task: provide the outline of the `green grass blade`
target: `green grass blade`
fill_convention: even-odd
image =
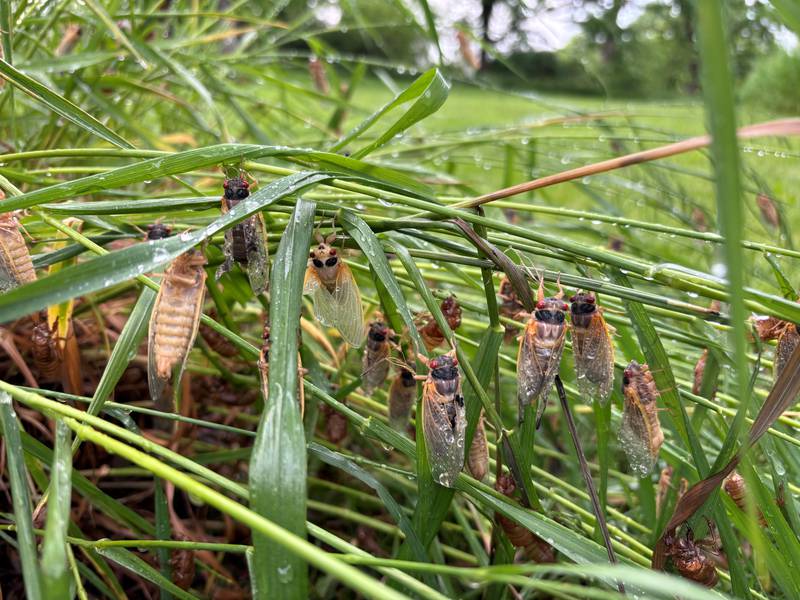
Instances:
[[[18,547],[27,598],[31,600],[38,600],[42,597],[41,576],[37,559],[37,549],[33,531],[31,507],[25,463],[17,416],[12,405],[11,396],[5,392],[0,392],[0,423],[5,444],[7,467],[11,488],[11,496],[17,530]]]
[[[160,589],[168,592],[174,596],[183,600],[197,600],[199,597],[183,590],[142,559],[127,549],[119,547],[102,547],[97,549],[97,553],[130,571],[140,577],[155,584]]]
[[[302,538],[306,535],[306,459],[305,437],[297,397],[298,384],[297,335],[302,304],[303,284],[315,214],[315,203],[299,199],[292,217],[282,237],[272,270],[271,281],[270,318],[272,344],[270,350],[269,397],[264,399],[265,405],[254,446],[249,469],[251,502],[254,511]],[[262,598],[302,598],[308,595],[307,566],[301,558],[286,551],[273,540],[253,532],[255,571]]]

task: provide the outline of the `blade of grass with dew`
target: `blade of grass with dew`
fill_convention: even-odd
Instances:
[[[60,600],[70,597],[70,577],[67,561],[67,549],[66,538],[70,517],[72,487],[71,483],[72,467],[72,456],[70,448],[71,431],[61,420],[56,420],[56,435],[51,473],[50,495],[47,507],[47,513],[41,560],[41,566],[43,597],[47,600]]]
[[[17,416],[12,404],[11,396],[5,392],[0,392],[0,423],[5,444],[7,467],[11,489],[11,497],[17,529],[17,538],[19,555],[27,598],[31,600],[38,600],[42,598],[41,575],[37,559],[36,543],[34,538],[30,498],[24,457]]]
[[[791,29],[797,34],[800,35],[800,6],[791,0],[770,0],[770,2],[779,14],[784,24]]]
[[[98,554],[130,571],[136,575],[154,584],[163,592],[165,591],[174,596],[183,600],[198,600],[198,597],[182,589],[165,577],[157,570],[135,554],[127,549],[119,547],[101,547],[96,550]]]
[[[270,323],[272,344],[270,350],[269,397],[264,399],[264,408],[250,461],[249,484],[253,510],[303,539],[306,534],[306,475],[307,463],[305,437],[297,399],[298,382],[297,343],[303,285],[316,208],[313,202],[298,199],[293,215],[282,237],[271,273]],[[302,598],[308,595],[307,566],[300,557],[286,552],[278,543],[253,531],[255,574],[263,598]]]

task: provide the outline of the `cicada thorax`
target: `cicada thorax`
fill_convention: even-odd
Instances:
[[[63,356],[57,340],[58,321],[48,323],[46,313],[33,328],[31,333],[32,355],[38,371],[38,378],[40,382],[61,382],[63,377]]]
[[[0,293],[36,280],[36,276],[29,250],[20,229],[19,223],[16,216],[12,213],[0,214]]]
[[[691,532],[687,532],[686,537],[679,537],[673,534],[665,536],[665,554],[672,559],[673,568],[683,577],[710,588],[715,586],[718,580],[715,563],[693,540]]]
[[[658,415],[657,399],[660,395],[648,366],[632,360],[623,373],[623,387],[624,405],[620,441],[628,459],[631,468],[638,476],[646,476],[654,468],[664,438]]]
[[[510,281],[507,277],[503,277],[500,284],[499,291],[500,302],[498,308],[500,315],[509,319],[518,320],[525,311],[524,306],[514,289]],[[505,334],[504,339],[506,343],[511,342],[518,333],[517,329],[511,325],[505,323]]]
[[[597,304],[594,294],[579,292],[570,298],[573,348],[576,372],[576,378],[579,388],[583,394],[603,402],[607,400],[611,392],[614,376],[614,350],[610,331]]]
[[[458,368],[458,362],[453,354],[449,353],[430,360],[428,364],[429,373],[423,385],[422,419],[427,452],[433,478],[442,485],[451,488],[464,465],[465,423],[464,401],[461,391],[461,380]]]
[[[489,454],[484,422],[483,415],[481,411],[467,457],[467,464],[470,474],[479,481],[483,480],[488,472],[489,464]]]
[[[151,317],[148,354],[149,358],[148,370],[151,394],[160,410],[171,410],[170,396],[164,394],[166,384],[171,380],[176,368],[181,372],[197,334],[205,292],[206,273],[204,267],[206,259],[199,251],[191,250],[177,257],[164,274]]]
[[[788,362],[792,354],[800,343],[800,332],[797,325],[793,323],[788,323],[783,329],[779,337],[775,352],[774,365],[774,375],[776,380],[780,376]]]
[[[240,202],[250,196],[249,183],[240,176],[224,180],[223,211],[227,212],[233,208]],[[231,238],[231,250],[233,260],[241,264],[247,264],[248,258],[247,246],[245,238],[244,226],[240,223],[229,230]]]
[[[747,490],[745,480],[738,472],[734,470],[727,476],[723,482],[723,489],[742,512],[747,512],[746,494]],[[767,523],[763,513],[760,509],[757,509],[758,518],[760,526],[766,526]]]
[[[383,385],[389,372],[390,340],[391,330],[381,321],[376,320],[370,323],[362,364],[362,386],[365,394],[371,395],[373,391]]]
[[[388,401],[389,424],[395,429],[400,431],[404,431],[409,421],[410,415],[417,398],[417,381],[413,371],[409,368],[400,368],[390,387]]]
[[[428,352],[431,352],[442,345],[445,340],[445,336],[435,319],[430,313],[423,313],[419,318],[419,323],[418,330]],[[462,310],[455,295],[450,295],[441,302],[440,309],[451,330],[454,331],[460,327],[462,316]]]
[[[564,346],[567,325],[565,317],[568,306],[560,296],[540,299],[537,303],[536,309],[528,321],[520,341],[517,363],[518,385],[519,417],[521,421],[526,407],[533,402],[536,406],[536,419],[538,424],[545,409],[548,395],[558,371]]]
[[[533,562],[540,563],[556,563],[556,553],[554,548],[543,539],[513,520],[497,512],[496,518],[511,544],[517,548],[522,548],[527,558]],[[496,490],[507,497],[513,497],[516,489],[515,483],[509,474],[503,473],[498,476],[495,485]]]

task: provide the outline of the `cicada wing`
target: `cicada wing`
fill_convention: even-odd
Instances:
[[[267,290],[269,281],[269,258],[266,229],[262,215],[259,213],[247,219],[244,224],[244,232],[248,258],[247,271],[251,286],[256,295],[263,293]]]
[[[338,329],[345,341],[355,347],[361,347],[365,337],[365,330],[362,303],[359,288],[349,268],[345,264],[341,263],[337,274],[336,285],[332,295],[336,309],[334,316],[334,324]]]
[[[231,270],[234,264],[233,251],[233,232],[231,228],[224,233],[223,250],[224,260],[215,273],[215,280],[219,280],[223,275]]]
[[[525,409],[538,394],[541,387],[543,373],[539,368],[534,356],[535,349],[534,340],[534,327],[529,324],[524,331],[521,337],[517,359],[518,398],[519,408],[519,421],[521,422],[524,416]]]
[[[655,465],[657,457],[652,451],[650,442],[651,432],[644,412],[644,408],[634,391],[626,391],[621,428],[619,433],[620,443],[627,457],[631,470],[640,477],[644,477],[650,473]]]
[[[4,293],[18,287],[19,283],[16,275],[16,271],[9,265],[7,265],[5,260],[0,255],[0,293]]]
[[[774,365],[774,376],[776,380],[784,369],[796,347],[800,344],[800,333],[798,333],[797,327],[792,324],[785,327],[779,338],[775,352]]]
[[[456,399],[451,400],[437,401],[442,399],[435,391],[427,392],[434,384],[426,384],[426,389],[423,400],[423,430],[432,477],[440,484],[447,487],[452,487],[464,464],[464,441],[465,421],[463,403],[459,395]]]
[[[399,376],[393,382],[390,388],[388,400],[389,425],[396,430],[404,432],[409,420],[412,408],[416,400],[417,392],[417,387],[406,388],[403,384]]]
[[[308,266],[305,273],[304,281],[303,294],[313,294],[319,287],[323,287],[321,282],[315,270],[312,266]]]
[[[548,402],[548,396],[554,382],[555,377],[558,373],[565,340],[566,329],[564,329],[556,342],[549,346],[545,346],[537,343],[535,348],[534,357],[542,374],[541,390],[539,394],[536,412],[536,426],[538,427]]]
[[[573,330],[573,347],[576,371],[576,379],[581,393],[585,396],[596,399],[603,403],[608,399],[613,385],[614,373],[614,351],[613,344],[609,330],[602,316],[596,313],[586,330],[581,331]]]

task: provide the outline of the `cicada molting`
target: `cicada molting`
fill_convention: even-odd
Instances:
[[[746,499],[746,484],[744,478],[735,470],[727,476],[723,482],[723,489],[742,512],[747,512]],[[757,511],[760,526],[766,526],[767,523],[762,511],[759,508]]]
[[[457,360],[453,352],[428,360],[429,373],[423,384],[422,409],[423,428],[432,477],[443,486],[452,487],[464,465],[465,419],[464,401],[461,391],[461,382]]]
[[[673,534],[665,536],[666,555],[670,557],[675,570],[683,577],[710,588],[715,586],[718,580],[715,563],[694,541],[691,531],[687,531],[686,537],[678,537]]]
[[[336,237],[334,233],[326,240],[321,240],[318,246],[310,252],[309,263],[305,274],[304,293],[312,294],[315,314],[318,320],[324,325],[337,328],[345,341],[355,347],[362,346],[365,334],[360,293],[356,282],[348,266],[343,262],[336,249],[330,245]]]
[[[639,365],[636,361],[632,361],[623,372],[623,386],[624,406],[620,438],[621,445],[627,456],[631,470],[641,477],[646,476],[654,468],[664,437],[660,424],[658,414],[657,401],[659,393],[647,364]]]
[[[788,362],[792,354],[800,343],[800,332],[797,325],[793,323],[787,323],[780,335],[775,352],[774,367],[774,375],[776,380],[780,376]]]
[[[504,317],[514,320],[518,320],[525,312],[524,306],[508,278],[504,276],[500,284],[498,294],[501,300],[499,307],[499,314]],[[505,323],[505,332],[504,341],[507,343],[511,342],[518,333],[517,329],[511,325]]]
[[[496,518],[512,545],[518,548],[523,548],[527,558],[533,562],[540,563],[556,563],[555,549],[543,539],[511,519],[497,512]],[[516,487],[511,475],[504,473],[497,477],[495,485],[496,490],[508,497],[513,497]]]
[[[419,326],[418,330],[425,346],[428,352],[431,352],[442,345],[445,340],[445,336],[435,319],[430,313],[424,313],[418,317]],[[462,310],[455,295],[450,295],[441,302],[440,307],[441,311],[451,330],[454,331],[461,325]]]
[[[536,420],[537,428],[545,409],[548,395],[558,371],[565,340],[567,328],[565,317],[568,306],[563,300],[563,291],[560,286],[557,296],[545,298],[543,284],[540,280],[535,311],[528,321],[521,337],[517,360],[519,417],[521,423],[527,406],[533,402],[536,403]]]
[[[467,458],[467,464],[470,474],[479,481],[484,479],[488,471],[489,465],[489,456],[483,415],[481,412],[470,447]]]
[[[175,373],[179,380],[189,353],[197,334],[205,292],[206,273],[204,267],[206,260],[201,252],[192,249],[176,258],[166,271],[161,282],[161,287],[155,302],[150,322],[148,346],[148,376],[150,393],[159,410],[172,411],[171,395],[165,393],[165,389]]]
[[[390,386],[388,401],[389,422],[390,426],[399,431],[404,431],[409,421],[411,410],[417,398],[417,381],[413,371],[409,368],[401,368]]]
[[[1,293],[36,280],[36,276],[29,251],[20,229],[20,225],[16,216],[12,213],[0,214],[0,293]],[[0,195],[0,200],[5,196]]]
[[[390,339],[391,331],[380,319],[370,323],[367,335],[366,348],[363,355],[362,376],[362,386],[366,395],[371,395],[374,390],[382,386],[388,374],[390,364],[389,360],[391,344]]]
[[[225,232],[223,249],[226,261],[217,269],[216,276],[217,280],[232,268],[234,262],[239,264],[246,270],[253,293],[258,294],[265,292],[268,286],[269,270],[269,261],[266,228],[262,215],[259,211]],[[233,177],[225,180],[223,184],[224,190],[222,201],[222,212],[226,213],[250,195],[249,183],[243,177]]]
[[[58,382],[62,380],[63,372],[63,355],[57,339],[58,320],[50,324],[45,313],[43,318],[33,327],[31,338],[33,359],[37,368],[40,382]]]
[[[594,294],[579,292],[570,298],[571,306],[571,330],[577,383],[582,394],[605,403],[611,393],[614,377],[614,349],[611,336],[611,330],[602,316],[602,311],[597,305]]]

